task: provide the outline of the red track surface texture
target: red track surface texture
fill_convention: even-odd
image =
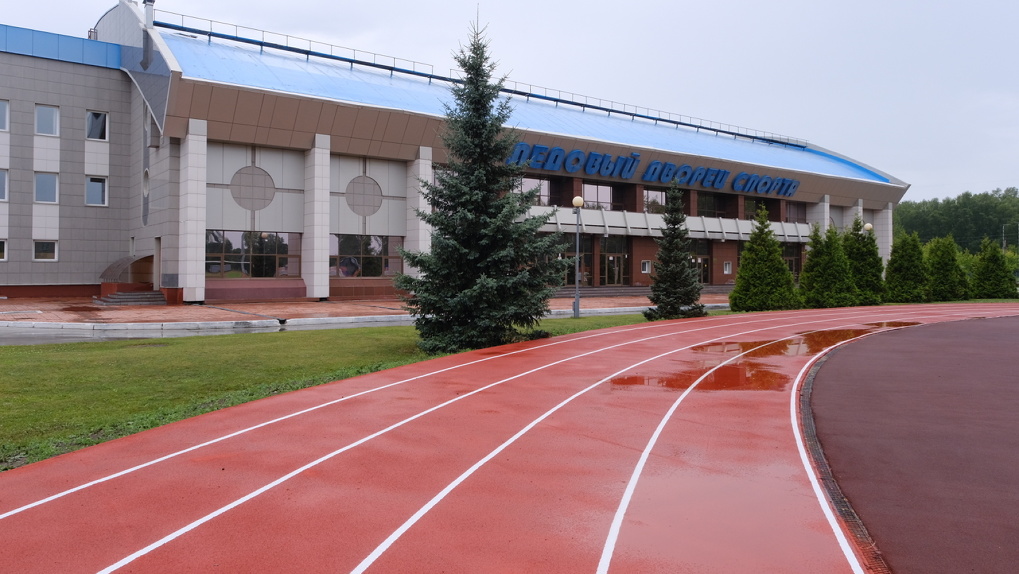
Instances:
[[[1019,314],[1019,305],[906,306],[738,315],[633,326],[462,354],[321,386],[220,411],[0,474],[0,570],[14,572],[714,572],[863,572],[818,486],[800,440],[795,399],[805,371],[822,352],[849,339],[915,324]]]

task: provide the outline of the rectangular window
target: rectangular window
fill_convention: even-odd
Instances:
[[[221,230],[206,230],[206,278],[263,278],[300,277],[300,269],[301,233],[252,232]]]
[[[330,247],[330,275],[341,278],[356,277],[387,277],[403,272],[402,259],[398,251],[403,245],[403,238],[398,236],[333,235]]]
[[[35,173],[35,201],[41,203],[58,203],[58,176],[54,173]]]
[[[57,241],[35,241],[33,259],[37,261],[57,261]]]
[[[0,240],[0,261],[6,261],[6,240]]]
[[[727,261],[723,262],[723,274],[727,275],[731,275],[732,273],[732,262],[730,261]]]
[[[107,130],[107,112],[99,112],[87,111],[86,128],[86,135],[87,139],[97,140],[108,141]]]
[[[9,123],[9,102],[6,100],[0,100],[0,131],[7,131]]]
[[[591,209],[611,210],[619,211],[623,210],[623,201],[622,192],[615,190],[612,186],[587,183],[583,183],[583,198],[585,203],[584,208]]]
[[[549,180],[536,178],[525,177],[521,179],[521,186],[515,191],[522,192],[526,192],[537,188],[540,189],[533,205],[544,206],[551,205],[550,200],[550,184]]]
[[[107,178],[90,176],[86,178],[86,184],[85,201],[86,205],[95,206],[107,206]]]
[[[649,260],[642,260],[641,263],[641,273],[645,274],[649,274],[651,271],[651,261]]]
[[[51,106],[37,105],[35,109],[36,121],[36,134],[58,136],[59,134],[59,108]]]
[[[8,174],[7,170],[0,169],[0,201],[7,201],[7,186]]]
[[[664,213],[667,200],[667,194],[665,190],[645,188],[644,193],[644,211],[650,213]]]

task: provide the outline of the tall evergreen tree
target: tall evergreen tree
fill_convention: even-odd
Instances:
[[[981,250],[974,269],[973,288],[974,297],[979,299],[996,298],[1017,298],[1016,280],[1009,268],[1000,246],[994,241],[985,237],[981,244]]]
[[[762,204],[757,211],[753,230],[743,250],[735,281],[735,286],[729,297],[730,307],[733,311],[761,311],[799,308],[801,304],[795,289],[792,273],[782,256],[782,247],[771,229],[767,211]]]
[[[843,235],[843,248],[850,264],[850,273],[859,295],[858,305],[878,305],[882,303],[885,289],[883,277],[884,271],[884,264],[880,256],[874,232],[864,230],[864,222],[857,216],[849,232]]]
[[[929,241],[926,246],[927,267],[929,272],[929,288],[932,301],[945,301],[962,300],[968,298],[969,289],[968,280],[959,262],[958,248],[953,238],[950,234],[948,237],[935,238]]]
[[[843,249],[843,240],[835,227],[829,227],[822,236],[819,225],[815,224],[812,228],[806,262],[800,277],[800,295],[806,307],[813,308],[828,308],[854,306],[858,301],[858,291],[852,279],[850,264]]]
[[[686,318],[706,315],[703,304],[699,303],[701,289],[698,267],[691,254],[685,215],[682,204],[682,192],[674,179],[666,193],[666,201],[664,215],[665,226],[662,230],[662,237],[655,240],[658,246],[657,261],[654,262],[650,300],[656,307],[645,310],[644,315],[649,320]]]
[[[470,40],[454,57],[463,72],[463,80],[451,88],[453,103],[446,105],[446,122],[442,137],[449,156],[446,165],[434,165],[435,183],[422,181],[423,194],[432,210],[418,212],[418,216],[431,227],[431,252],[402,252],[408,266],[418,269],[419,277],[403,274],[396,277],[395,286],[409,293],[404,300],[421,338],[420,347],[428,353],[452,352],[507,343],[517,338],[517,328],[532,328],[549,310],[548,302],[563,281],[571,260],[558,258],[563,243],[561,236],[538,233],[551,216],[534,217],[526,215],[539,190],[515,194],[522,176],[522,167],[506,162],[516,142],[514,133],[504,129],[512,110],[508,99],[500,96],[503,80],[492,81],[495,64],[491,61],[483,32],[476,25],[471,27]]]
[[[929,289],[928,272],[922,254],[922,249],[919,238],[915,232],[900,237],[894,242],[886,272],[886,301],[905,303],[920,303],[929,301]]]

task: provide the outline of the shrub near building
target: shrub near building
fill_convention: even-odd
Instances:
[[[926,257],[929,274],[929,287],[931,301],[950,301],[967,299],[969,295],[969,283],[967,277],[960,264],[958,247],[953,238],[950,234],[948,237],[934,238],[926,244]]]
[[[873,231],[865,230],[863,220],[856,218],[849,232],[842,235],[843,248],[849,261],[852,278],[858,292],[858,305],[878,305],[882,303],[885,291],[884,276],[884,264],[879,252],[877,242]]]
[[[974,267],[973,288],[973,296],[980,299],[999,298],[1017,298],[1016,279],[1008,265],[1003,252],[996,242],[986,238],[981,242],[981,251]]]
[[[929,286],[929,274],[923,256],[921,244],[917,233],[900,236],[893,244],[886,273],[886,286],[887,292],[886,301],[904,303],[920,303],[929,301],[930,297]]]
[[[850,263],[843,249],[843,241],[835,227],[829,227],[822,236],[819,226],[815,224],[812,228],[807,259],[800,277],[800,297],[808,308],[827,308],[855,306],[859,301],[858,291],[853,281]]]
[[[795,309],[800,307],[801,303],[795,289],[792,273],[782,256],[782,247],[771,229],[767,211],[762,204],[757,210],[754,228],[742,253],[735,281],[735,286],[729,297],[730,307],[733,311],[757,311]]]

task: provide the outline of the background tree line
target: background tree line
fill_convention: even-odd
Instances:
[[[1001,242],[1003,226],[1007,244],[1013,246],[1019,243],[1019,188],[1011,187],[1004,190],[998,189],[993,191],[975,194],[968,191],[954,198],[924,200],[919,202],[903,201],[896,208],[893,215],[896,239],[915,232],[923,244],[935,238],[952,236],[960,248],[974,254],[981,250],[981,240],[986,237]]]
[[[924,245],[917,233],[898,233],[886,269],[879,255],[875,237],[859,218],[842,234],[832,226],[823,231],[815,223],[807,248],[807,258],[797,284],[781,256],[781,247],[771,230],[766,211],[762,208],[758,211],[754,229],[743,251],[730,304],[733,311],[756,311],[786,309],[839,307],[880,304],[884,302],[916,303],[953,300],[1012,298],[1019,297],[1015,275],[1018,261],[1014,253],[1004,253],[998,242],[983,237],[977,254],[972,254],[960,249],[951,235],[933,238]]]

